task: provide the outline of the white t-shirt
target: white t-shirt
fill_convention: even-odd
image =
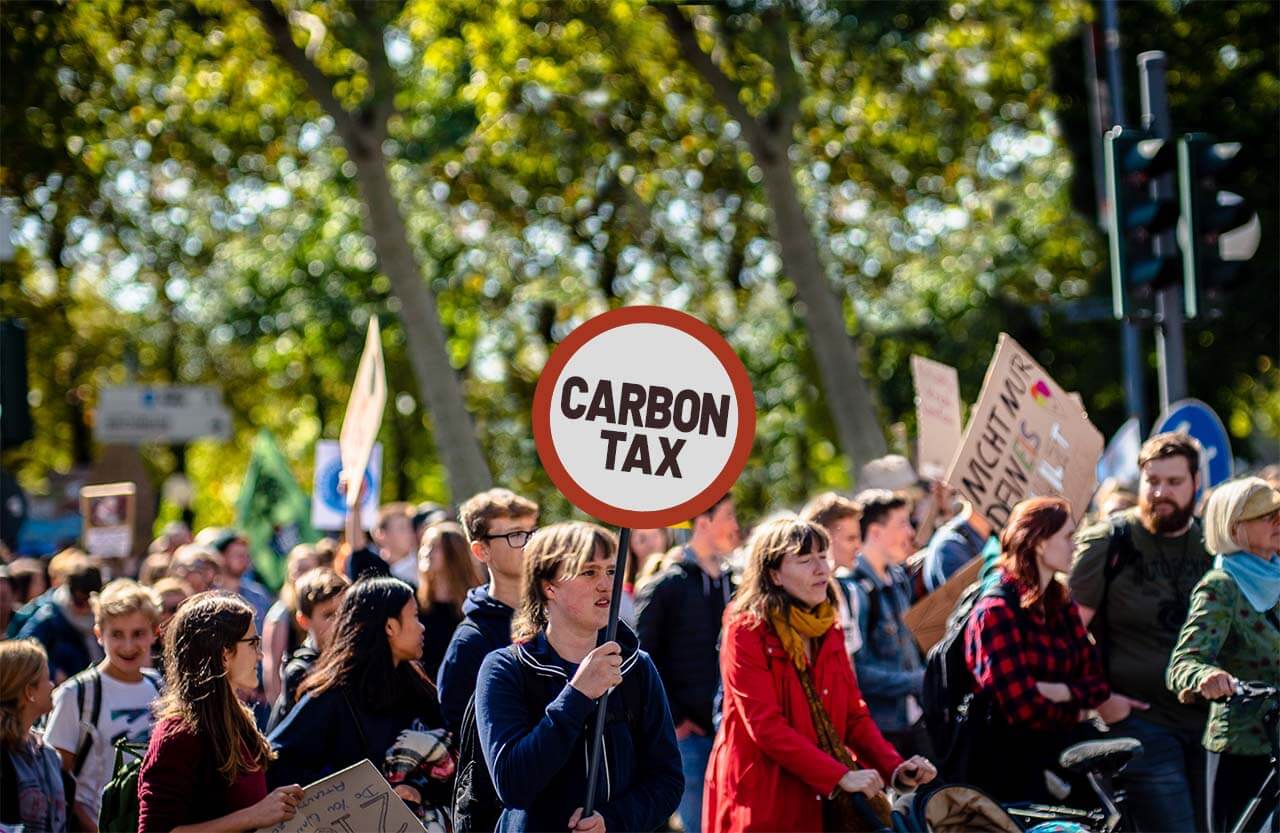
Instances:
[[[120,737],[127,737],[129,742],[144,743],[149,740],[153,723],[151,707],[158,695],[156,685],[146,678],[136,683],[121,682],[104,673],[101,677],[101,708],[96,726],[88,729],[93,735],[93,744],[77,779],[76,802],[84,807],[96,818],[100,810],[102,793],[112,774],[115,754],[114,744]],[[46,743],[75,755],[82,741],[81,716],[75,683],[66,682],[53,692],[54,707],[49,719],[45,735]],[[85,688],[85,711],[91,714],[93,693],[91,688]]]

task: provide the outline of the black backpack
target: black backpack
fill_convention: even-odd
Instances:
[[[964,590],[948,618],[944,637],[929,651],[925,667],[921,702],[926,728],[938,762],[944,765],[953,755],[957,741],[956,723],[976,687],[976,682],[966,662],[964,633],[972,611],[980,599],[989,596],[1000,596],[1020,616],[1022,604],[1012,590],[1001,583],[984,592],[981,581],[976,581]]]
[[[495,789],[481,747],[476,719],[475,696],[473,692],[466,706],[458,734],[458,752],[452,809],[453,830],[457,833],[491,833],[496,826],[504,806]],[[621,694],[628,726],[634,737],[643,737],[643,716],[646,706],[641,689],[623,684],[616,689],[609,701]],[[524,663],[517,661],[517,667],[521,670],[526,691],[533,693],[543,709],[558,693],[557,681],[532,672]],[[593,727],[596,712],[593,708],[588,726]],[[535,725],[540,716],[535,712]]]

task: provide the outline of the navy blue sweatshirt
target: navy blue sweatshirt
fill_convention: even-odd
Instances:
[[[456,737],[460,731],[463,714],[475,688],[478,674],[485,656],[492,651],[508,646],[511,641],[511,624],[514,613],[512,608],[490,596],[487,585],[471,588],[463,605],[464,619],[454,630],[438,672],[437,685],[444,724]]]
[[[584,803],[591,729],[597,704],[568,684],[578,666],[560,659],[542,633],[528,643],[489,654],[482,664],[476,690],[477,721],[481,745],[494,786],[505,806],[496,831],[564,831],[573,812]],[[672,720],[660,678],[648,655],[639,649],[635,633],[620,623],[618,641],[622,648],[622,684],[610,696],[602,764],[597,783],[596,809],[604,818],[607,831],[652,831],[674,812],[683,790],[683,776]],[[642,703],[648,706],[631,720],[642,727],[637,736],[626,717],[626,703]],[[524,678],[531,673],[544,678],[543,692],[526,691]],[[548,704],[543,698],[556,692]]]

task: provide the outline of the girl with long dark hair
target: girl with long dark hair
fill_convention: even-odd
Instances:
[[[347,591],[330,639],[330,645],[299,688],[299,700],[290,715],[272,732],[269,743],[278,757],[268,773],[270,783],[310,783],[366,759],[378,765],[398,793],[430,828],[443,821],[436,808],[449,805],[445,780],[453,770],[440,717],[435,688],[421,667],[423,629],[413,588],[401,580],[388,577],[363,578]]]
[[[293,817],[303,792],[295,782],[269,792],[265,773],[272,752],[255,724],[252,712],[235,695],[236,688],[250,690],[257,687],[257,665],[261,655],[261,640],[254,623],[254,608],[237,596],[220,592],[205,592],[185,600],[165,631],[166,691],[156,705],[157,722],[139,775],[139,832],[200,830],[247,831],[269,827]]]

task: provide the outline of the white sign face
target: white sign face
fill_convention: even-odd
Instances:
[[[338,442],[333,440],[318,440],[315,451],[315,469],[313,481],[311,522],[314,529],[328,531],[340,530],[344,528],[347,511],[346,498],[338,487],[342,464]],[[365,474],[365,497],[359,508],[363,529],[371,529],[376,525],[382,472],[382,445],[375,442]]]
[[[207,437],[225,440],[231,435],[231,416],[224,406],[220,390],[212,386],[172,386],[111,386],[100,389],[94,420],[94,438],[104,444],[180,443]]]
[[[918,469],[922,476],[932,479],[941,479],[960,445],[963,433],[958,376],[955,368],[914,354],[911,358],[911,368],[916,397],[918,448]]]
[[[260,833],[355,833],[359,831],[378,831],[382,833],[423,833],[423,826],[368,759],[307,786],[293,818],[269,828],[259,828]]]
[[[574,504],[587,513],[618,526],[657,526],[689,519],[725,495],[740,472],[754,438],[754,405],[745,369],[724,340],[704,324],[685,314],[658,307],[627,307],[599,316],[584,324],[559,346],[544,370],[535,398],[534,424],[539,453],[554,482]]]
[[[366,469],[380,426],[387,395],[383,357],[378,319],[374,316],[369,322],[365,345],[353,384],[340,434],[340,445],[343,468],[345,472],[362,472]],[[358,488],[349,488],[346,497],[347,506],[355,508],[359,493]]]

